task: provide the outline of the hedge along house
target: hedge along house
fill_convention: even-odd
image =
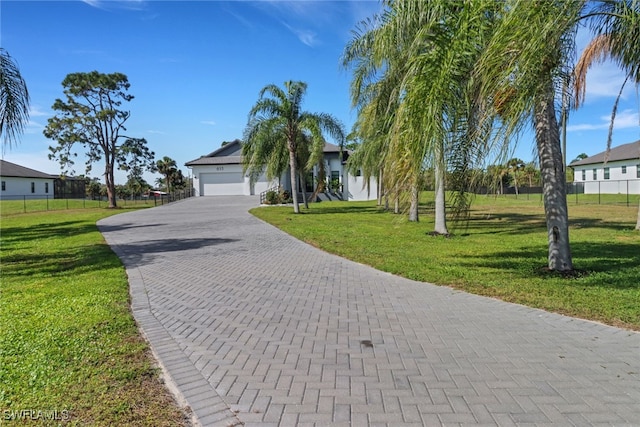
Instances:
[[[40,198],[54,197],[54,183],[57,176],[48,174],[12,163],[4,160],[0,160],[0,175],[1,185],[0,198],[5,199],[14,199],[19,197]]]
[[[606,151],[584,159],[574,162],[569,165],[574,171],[574,184],[584,186],[584,194],[640,194],[640,141],[635,142],[626,144],[611,148],[607,156]]]
[[[269,181],[263,173],[253,185],[247,173],[243,173],[242,156],[242,142],[237,139],[208,154],[184,164],[192,170],[194,188],[197,196],[230,195],[259,195],[269,189],[280,187],[287,191],[291,191],[291,182],[288,170],[280,178]],[[327,182],[327,192],[319,198],[330,199],[334,197],[345,200],[370,200],[377,198],[375,182],[371,186],[371,192],[364,188],[363,177],[350,175],[346,170],[345,163],[349,153],[341,150],[337,145],[326,143],[324,150],[325,171]],[[309,173],[305,185],[306,193],[311,193],[315,190],[314,186],[318,178],[318,166]],[[337,191],[331,193],[332,188]]]

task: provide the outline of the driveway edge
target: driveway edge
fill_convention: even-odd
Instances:
[[[180,405],[190,417],[190,421],[194,426],[231,427],[243,424],[202,374],[191,362],[176,342],[152,313],[144,281],[138,269],[124,265],[129,284],[130,303],[131,311],[141,334],[148,343],[155,360],[162,371],[162,378],[166,387]],[[115,254],[122,260],[127,259],[117,245],[109,245]]]

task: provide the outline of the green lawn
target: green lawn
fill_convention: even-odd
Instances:
[[[40,420],[57,417],[58,421],[49,420],[43,424],[97,425],[172,426],[184,424],[184,416],[162,384],[147,345],[140,335],[129,309],[128,281],[121,262],[105,243],[95,224],[101,218],[117,213],[122,210],[83,209],[2,216],[0,224],[2,280],[0,310],[0,425],[25,410],[43,411]],[[28,418],[21,422],[33,424]]]
[[[18,200],[0,200],[0,215],[2,216],[26,213],[35,212],[77,209],[106,208],[108,204],[106,201],[82,199],[25,198]],[[135,200],[128,200],[118,199],[117,203],[119,207],[138,207],[140,208],[153,206],[163,201],[151,199]]]
[[[253,214],[302,240],[327,251],[376,268],[416,280],[451,286],[455,288],[547,310],[632,329],[640,330],[640,234],[634,230],[638,206],[569,204],[571,245],[576,274],[568,278],[547,271],[547,242],[543,208],[539,200],[479,196],[475,199],[468,222],[452,229],[453,237],[434,237],[427,234],[434,229],[432,213],[428,208],[430,195],[425,193],[420,223],[408,223],[405,216],[385,212],[373,202],[325,202],[313,204],[300,215],[294,215],[291,207],[266,207],[252,209]]]

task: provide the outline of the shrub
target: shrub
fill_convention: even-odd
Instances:
[[[268,191],[265,198],[266,204],[279,204],[280,202],[280,195],[275,191]]]

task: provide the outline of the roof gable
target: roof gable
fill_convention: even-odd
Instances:
[[[0,160],[0,176],[7,177],[37,178],[46,179],[54,179],[58,176],[54,175],[48,174],[32,169],[9,162],[4,160]]]
[[[185,163],[186,166],[205,165],[238,164],[242,164],[242,140],[237,139],[200,158]],[[332,153],[339,153],[341,150],[339,146],[326,142],[323,150],[325,154]]]
[[[203,157],[220,157],[237,156],[241,156],[242,146],[242,142],[238,139],[234,139],[236,140],[230,142],[205,156]]]
[[[607,162],[627,160],[640,159],[640,140],[635,142],[621,145],[610,149],[607,157],[605,151],[570,164],[571,167],[585,165],[604,163],[606,158]]]

